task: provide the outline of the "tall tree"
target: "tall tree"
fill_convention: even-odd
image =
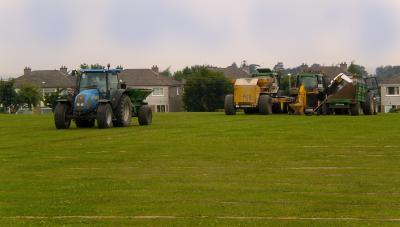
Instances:
[[[348,72],[353,73],[351,74],[355,74],[362,77],[366,77],[368,76],[368,72],[366,70],[364,66],[359,65],[355,64],[355,62],[353,61],[348,68]]]
[[[203,70],[209,67],[207,66],[206,66],[194,65],[196,66],[186,67],[182,70],[178,71],[175,72],[173,76],[174,79],[179,81],[186,80],[194,75],[198,74],[199,73]]]
[[[46,106],[50,108],[54,111],[56,104],[57,106],[57,101],[59,98],[60,94],[60,90],[58,88],[56,92],[48,93],[44,95],[43,101]]]
[[[169,67],[160,73],[160,75],[166,76],[169,77],[173,77],[173,74],[171,72],[171,66],[169,66]]]
[[[184,104],[187,111],[192,112],[210,112],[214,111],[218,109],[222,109],[224,104],[224,98],[226,94],[231,93],[232,89],[232,85],[229,80],[227,80],[221,72],[216,72],[208,70],[206,66],[196,67],[196,71],[187,79],[185,86],[185,92],[183,98]]]
[[[14,85],[14,81],[5,81],[1,80],[0,83],[0,104],[2,104],[4,108],[10,108],[11,112],[13,112],[13,111],[18,104],[18,96],[15,90]]]
[[[41,95],[39,89],[36,87],[32,85],[28,84],[23,84],[21,88],[18,92],[18,95],[19,103],[28,105],[28,108],[30,108],[34,107],[38,105],[41,99]]]

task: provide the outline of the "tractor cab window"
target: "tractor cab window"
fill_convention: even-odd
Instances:
[[[84,73],[81,77],[80,84],[79,83],[80,90],[97,89],[101,92],[106,92],[107,88],[107,86],[106,75],[101,73],[92,73],[88,74]]]
[[[110,89],[118,89],[118,79],[116,73],[115,75],[111,74],[109,74],[109,79]]]
[[[317,77],[311,76],[305,76],[300,79],[300,84],[303,84],[305,88],[309,88],[310,89],[318,87],[318,81]]]

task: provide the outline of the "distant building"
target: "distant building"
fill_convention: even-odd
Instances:
[[[230,66],[225,68],[213,67],[208,68],[212,71],[218,72],[222,72],[227,79],[233,80],[241,78],[247,78],[251,77],[250,74],[240,68],[239,68],[235,65]]]
[[[158,67],[155,66],[151,69],[125,69],[119,74],[119,78],[126,83],[128,88],[136,88],[153,89],[153,92],[146,100],[154,112],[178,112],[183,111],[183,104],[182,100],[183,92],[182,83],[171,78],[166,76],[161,75],[158,71]]]
[[[396,75],[398,76],[394,76],[389,79],[380,82],[381,103],[381,111],[386,113],[390,112],[391,109],[399,109],[400,107],[400,75]]]
[[[329,82],[335,78],[338,75],[342,73],[343,73],[347,75],[348,75],[352,74],[348,72],[348,67],[347,63],[342,63],[338,66],[320,66],[316,65],[309,68],[310,70],[322,72],[326,77],[327,78],[327,82]]]
[[[75,88],[76,84],[76,80],[74,76],[71,76],[68,72],[67,68],[63,66],[58,70],[38,70],[32,71],[31,68],[27,67],[24,70],[24,75],[21,76],[15,79],[15,86],[17,89],[21,88],[23,84],[28,84],[33,85],[41,89],[45,93],[49,93],[57,91],[57,89]]]
[[[76,84],[76,78],[68,73],[68,69],[63,65],[59,70],[38,70],[32,71],[31,68],[27,67],[24,70],[24,75],[21,76],[15,79],[15,84],[16,90],[20,89],[24,84],[29,84],[39,88],[41,92],[43,97],[47,94],[49,94],[61,89],[71,89],[75,88]],[[43,103],[41,103],[41,107],[45,107]]]

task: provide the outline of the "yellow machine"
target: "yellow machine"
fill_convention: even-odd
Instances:
[[[253,74],[253,78],[245,78],[237,79],[234,83],[234,93],[226,96],[225,99],[225,111],[226,115],[235,115],[238,108],[239,109],[243,109],[245,113],[253,113],[257,112],[263,115],[272,114],[274,106],[280,109],[285,107],[286,103],[290,103],[292,99],[289,97],[278,96],[279,86],[278,74],[268,69],[258,69],[256,74]]]

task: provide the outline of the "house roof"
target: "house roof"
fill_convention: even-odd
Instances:
[[[309,68],[314,71],[319,71],[323,73],[326,77],[328,80],[332,80],[337,76],[342,73],[347,74],[345,75],[350,75],[350,73],[346,71],[341,69],[340,67],[336,66],[315,66]]]
[[[71,88],[75,87],[75,84],[76,78],[70,75],[66,74],[63,73],[58,70],[36,70],[38,71],[33,71],[26,75],[21,76],[15,79],[15,86],[16,88],[20,88],[23,84],[30,84],[40,88]]]
[[[125,69],[127,70],[123,70],[119,75],[119,78],[123,81],[129,86],[180,86],[181,84],[182,83],[172,78],[162,75],[150,69]]]
[[[230,66],[226,68],[212,67],[209,68],[210,70],[218,72],[222,72],[226,78],[231,79],[248,78],[252,77],[248,74],[248,73],[241,69],[237,67],[233,66]]]
[[[378,83],[381,84],[400,84],[400,75],[395,75],[397,76],[393,76],[389,78],[383,80]]]

